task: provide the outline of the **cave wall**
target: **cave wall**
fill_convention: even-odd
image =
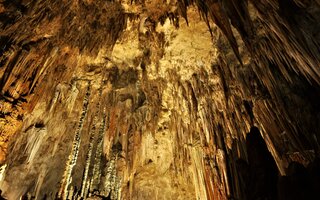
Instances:
[[[74,1],[17,0],[13,1],[0,1],[0,42],[1,46],[0,85],[1,94],[0,105],[1,188],[3,196],[8,199],[30,198],[65,199],[89,198],[130,199],[289,199],[292,188],[311,193],[318,184],[317,180],[302,179],[311,186],[304,189],[294,180],[301,173],[316,175],[319,142],[320,118],[318,100],[320,96],[319,81],[319,36],[320,5],[318,1],[209,1],[199,0],[164,1],[94,1],[90,0]]]

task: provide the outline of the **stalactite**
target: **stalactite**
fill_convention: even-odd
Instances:
[[[7,166],[7,164],[5,164],[1,166],[0,169],[0,181],[2,181],[4,177],[6,168]]]
[[[72,180],[71,174],[74,166],[76,165],[76,162],[78,158],[78,154],[80,146],[81,137],[80,136],[87,113],[88,109],[90,94],[90,89],[91,85],[90,81],[87,81],[87,89],[83,102],[83,106],[81,115],[77,129],[76,129],[74,138],[71,152],[67,163],[62,182],[58,197],[63,199],[67,199],[69,191],[69,186]]]
[[[22,1],[0,1],[0,163],[0,186],[4,196],[10,199],[18,199],[22,197],[73,199],[83,198],[132,199],[268,199],[295,198],[288,191],[297,191],[296,197],[302,198],[299,189],[313,194],[318,183],[316,178],[296,180],[300,172],[305,178],[314,173],[315,178],[319,153],[319,116],[320,78],[319,36],[320,5],[318,1],[305,0],[283,1],[226,0],[130,1],[52,0]],[[308,188],[299,185],[300,180],[305,185],[309,182]],[[280,192],[276,193],[276,184]]]
[[[93,169],[91,181],[90,186],[90,192],[92,193],[94,190],[99,188],[98,186],[100,183],[101,169],[101,161],[103,154],[103,137],[106,130],[107,116],[106,113],[106,109],[104,106],[103,113],[103,117],[98,134],[97,143],[96,152],[95,152]]]
[[[45,138],[47,134],[47,131],[45,130],[40,130],[44,128],[42,127],[36,127],[37,125],[36,123],[31,129],[29,135],[30,133],[30,137],[28,139],[27,144],[25,150],[29,156],[28,155],[27,163],[28,161],[31,165],[33,161],[33,160],[43,141],[43,138]]]
[[[99,116],[101,116],[101,110],[102,111],[101,107],[103,84],[102,82],[101,85],[99,89],[99,98],[98,102],[96,106],[96,112],[92,123],[92,127],[90,131],[90,135],[88,152],[87,152],[85,164],[84,173],[82,180],[81,191],[80,197],[85,199],[88,195],[90,189],[90,185],[91,185],[90,181],[92,181],[92,177],[89,177],[89,171],[91,167],[92,163],[90,162],[94,161],[95,162],[93,151],[95,144],[97,144],[98,147],[95,148],[101,148],[103,147],[98,145],[100,141],[98,141],[98,144],[95,142],[100,139],[96,137],[102,136],[100,132],[104,132],[100,130],[97,131],[97,124],[99,120]],[[105,122],[103,118],[102,124],[99,126],[103,127]],[[93,165],[93,169],[95,165],[95,163],[94,162]],[[100,164],[99,162],[96,164]],[[103,117],[105,117],[106,116],[102,116]]]
[[[112,199],[118,199],[119,193],[119,186],[120,184],[117,175],[116,168],[116,164],[117,156],[114,152],[113,154],[105,167],[105,175],[104,179],[103,188],[100,194],[105,197],[109,197]]]
[[[87,197],[87,195],[89,188],[89,178],[88,176],[89,170],[91,163],[91,159],[93,148],[93,143],[96,129],[94,124],[91,130],[90,133],[89,147],[88,152],[87,154],[85,164],[86,162],[83,178],[81,189],[81,194],[79,195],[83,198]],[[97,122],[97,118],[95,115],[93,122],[95,124]]]
[[[39,198],[39,194],[42,187],[42,185],[45,179],[46,175],[49,172],[46,169],[46,168],[42,169],[41,168],[35,187],[35,197],[36,199]]]

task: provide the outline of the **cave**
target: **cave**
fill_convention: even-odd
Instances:
[[[0,199],[15,200],[45,199],[78,200],[83,199],[144,200],[320,200],[320,0],[83,0],[0,0]]]

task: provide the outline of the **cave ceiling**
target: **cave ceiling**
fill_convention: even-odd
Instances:
[[[0,0],[0,186],[2,199],[83,199],[164,200],[177,199],[181,200],[278,199],[312,199],[320,183],[319,167],[320,107],[320,0],[162,0]],[[302,179],[297,173],[304,174]]]

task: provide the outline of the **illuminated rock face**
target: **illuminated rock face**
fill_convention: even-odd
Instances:
[[[0,92],[0,159],[1,163],[0,176],[2,196],[8,199],[30,198],[43,199],[172,199],[295,199],[312,198],[319,183],[320,87],[320,51],[320,5],[318,1],[266,1],[226,0],[220,1],[194,0],[142,1],[62,0],[12,1],[0,1]]]

